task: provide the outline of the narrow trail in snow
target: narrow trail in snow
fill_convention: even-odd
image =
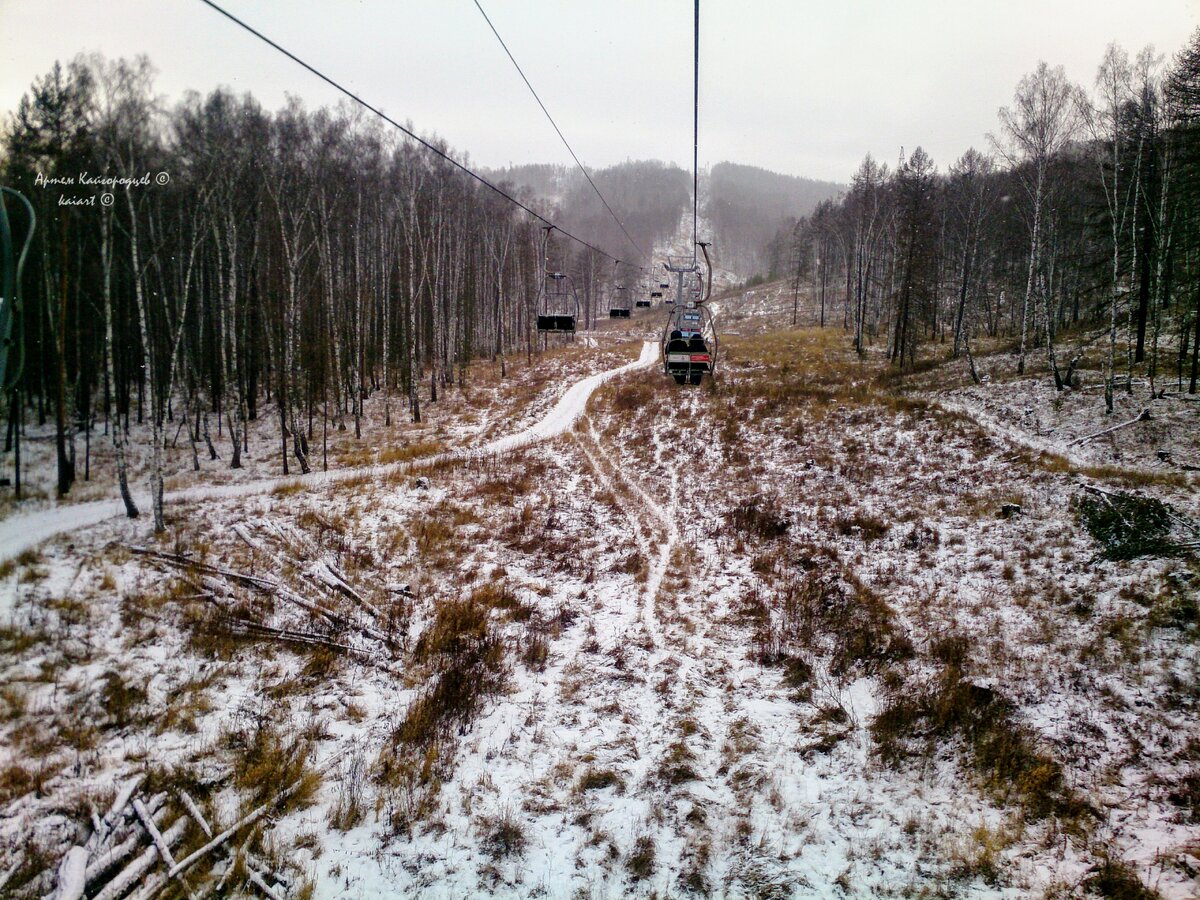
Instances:
[[[647,593],[647,602],[652,607],[657,600],[662,581],[665,575],[679,537],[678,526],[678,476],[675,468],[667,466],[664,461],[664,448],[657,428],[653,437],[656,467],[667,471],[669,483],[669,509],[665,510],[638,487],[638,492],[662,523],[667,531],[667,540],[661,545],[659,558],[651,575],[651,587]]]
[[[645,340],[638,360],[585,378],[572,385],[549,412],[535,424],[515,434],[494,440],[480,447],[392,464],[358,467],[298,476],[279,476],[242,484],[181,490],[166,495],[166,503],[194,502],[229,499],[266,493],[283,484],[297,484],[312,488],[364,477],[376,478],[456,459],[494,456],[556,437],[567,431],[582,414],[589,398],[598,387],[613,377],[651,366],[658,358],[658,344]],[[18,514],[0,521],[0,560],[10,558],[55,536],[126,515],[120,498],[109,499],[54,507],[26,514]],[[148,516],[151,506],[149,494],[142,491],[134,497],[143,515]]]
[[[600,450],[598,437],[593,431],[588,435],[574,435],[575,439],[580,451],[590,466],[594,477],[613,497],[615,502],[633,530],[639,550],[654,541],[657,536],[654,530],[622,496],[622,484],[617,483],[618,474],[613,472],[605,461],[598,454]],[[627,611],[627,626],[622,631],[629,632],[638,620],[638,605],[634,605]]]
[[[642,487],[635,476],[629,475],[604,452],[601,435],[596,432],[593,421],[588,419],[587,435],[578,439],[581,449],[624,513],[634,526],[639,538],[639,551],[648,557],[648,573],[641,600],[641,618],[656,644],[661,642],[661,631],[656,612],[656,601],[677,537],[674,523],[661,507]],[[630,499],[638,501],[640,507],[632,504]]]

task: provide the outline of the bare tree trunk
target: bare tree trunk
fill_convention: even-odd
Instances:
[[[103,278],[102,287],[105,317],[105,356],[107,362],[105,368],[106,393],[115,400],[112,381],[114,352],[112,295],[111,286],[112,262],[112,226],[111,207],[107,207],[101,221],[101,257]],[[128,518],[138,518],[139,512],[129,487],[127,462],[125,451],[125,432],[118,410],[114,409],[110,432],[116,460],[119,490]]]
[[[1034,289],[1036,268],[1038,264],[1041,220],[1041,211],[1043,195],[1043,162],[1039,160],[1033,201],[1034,205],[1026,289],[1021,308],[1018,374],[1024,375],[1027,350],[1027,327],[1029,306]]]
[[[155,533],[162,533],[165,529],[163,507],[164,477],[162,412],[153,363],[153,346],[150,339],[148,317],[142,282],[143,274],[140,256],[138,218],[130,188],[126,184],[125,193],[130,215],[130,248],[135,300],[137,310],[147,378],[149,378],[152,440],[152,468],[150,482],[151,498]]]

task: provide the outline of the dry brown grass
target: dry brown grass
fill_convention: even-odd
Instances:
[[[303,736],[285,732],[267,717],[256,717],[247,723],[233,722],[217,740],[231,766],[233,782],[242,791],[244,806],[248,809],[269,801],[286,788],[298,786],[278,807],[279,815],[310,805],[321,784],[321,775],[309,765],[313,750],[312,743]]]
[[[1017,722],[1013,703],[990,688],[979,686],[967,678],[969,641],[960,635],[941,638],[932,648],[932,656],[941,666],[940,674],[930,682],[893,677],[885,703],[870,726],[881,757],[888,763],[899,764],[911,756],[935,752],[939,742],[963,740],[970,760],[985,785],[1002,801],[1017,800],[1030,819],[1057,818],[1069,831],[1086,827],[1090,809],[1066,783],[1062,766],[1038,745],[1032,733]]]

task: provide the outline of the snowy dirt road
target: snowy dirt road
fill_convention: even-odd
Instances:
[[[500,454],[556,437],[571,427],[581,414],[594,391],[609,379],[631,371],[647,368],[657,360],[658,352],[656,343],[644,341],[639,359],[634,362],[589,376],[573,384],[543,418],[524,430],[466,451],[457,451],[416,460],[378,466],[360,467],[296,476],[281,476],[242,484],[190,489],[168,493],[166,504],[191,503],[251,496],[268,492],[283,484],[297,484],[312,488],[366,476],[375,479],[403,470],[430,465],[465,456],[476,458]],[[0,522],[0,561],[12,558],[52,537],[125,515],[124,506],[118,497],[109,499],[61,506],[13,516]],[[135,500],[143,514],[148,514],[151,503],[148,491],[138,491]]]

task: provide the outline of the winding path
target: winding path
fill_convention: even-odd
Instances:
[[[538,422],[519,432],[490,442],[480,447],[450,452],[416,460],[375,466],[357,467],[297,476],[281,476],[233,485],[193,488],[167,493],[165,500],[172,503],[234,498],[267,492],[282,484],[300,484],[313,487],[368,476],[382,476],[398,471],[458,458],[476,458],[497,455],[557,437],[569,429],[582,414],[593,392],[609,379],[633,371],[650,367],[658,360],[658,343],[645,341],[639,358],[634,362],[589,376],[572,385],[553,408]],[[118,497],[103,500],[64,505],[12,516],[0,522],[0,561],[13,557],[56,535],[124,516],[124,505]],[[143,490],[134,497],[140,509],[150,509],[150,494]]]

